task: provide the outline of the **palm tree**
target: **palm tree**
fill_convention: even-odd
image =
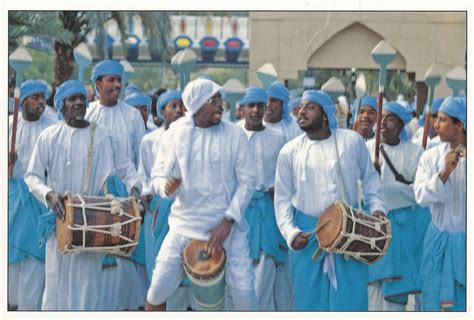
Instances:
[[[125,43],[127,31],[126,25],[127,21],[135,16],[141,18],[145,35],[149,40],[150,52],[163,52],[166,58],[171,54],[167,50],[167,42],[171,27],[169,12],[150,12],[99,11],[9,11],[9,54],[16,48],[21,37],[27,35],[31,36],[40,35],[49,37],[54,40],[54,49],[55,53],[53,90],[64,81],[70,79],[74,71],[73,48],[85,40],[87,35],[94,30],[104,40],[107,35],[104,24],[110,20],[116,20],[121,36],[122,47],[126,53],[127,47]],[[99,58],[104,58],[106,54],[106,40],[102,42],[102,50],[98,50]]]

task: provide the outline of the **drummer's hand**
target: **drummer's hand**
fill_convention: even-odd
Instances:
[[[169,178],[166,183],[165,188],[165,192],[166,196],[168,196],[172,194],[177,190],[181,183],[181,178],[177,177],[179,178]]]
[[[308,238],[309,238],[311,234],[308,232],[300,232],[293,240],[291,244],[291,246],[294,250],[298,250],[302,249],[307,246],[308,242]]]
[[[233,224],[234,223],[226,219],[223,219],[221,223],[214,228],[211,232],[211,236],[208,242],[206,251],[208,255],[212,256],[216,254],[222,250],[223,244],[230,232]]]
[[[65,211],[63,204],[63,198],[59,196],[56,192],[52,191],[51,191],[47,193],[46,198],[47,203],[49,208],[53,210],[61,221],[64,221]]]
[[[372,215],[380,219],[387,219],[387,217],[385,213],[379,210],[377,210],[373,212]]]

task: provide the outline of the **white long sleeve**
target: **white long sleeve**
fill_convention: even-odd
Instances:
[[[21,114],[18,115],[15,148],[18,158],[13,169],[13,178],[22,178],[25,174],[35,145],[41,132],[46,128],[56,123],[43,114],[37,121],[30,121],[24,120]],[[11,144],[11,136],[13,124],[13,116],[9,116],[9,130],[8,143]]]
[[[140,152],[139,163],[137,172],[143,185],[142,195],[150,195],[154,193],[151,178],[151,173],[154,163],[157,158],[158,147],[161,139],[161,137],[164,132],[164,128],[159,128],[152,131],[144,136],[140,145]]]
[[[432,222],[441,230],[445,230],[449,232],[460,232],[466,230],[466,171],[467,165],[466,158],[460,158],[457,166],[444,184],[438,176],[443,169],[445,156],[450,149],[449,144],[442,144],[425,152],[422,156],[418,167],[414,186],[416,202],[421,206],[429,206],[432,214]]]
[[[254,187],[254,180],[255,172],[249,152],[247,139],[239,127],[231,123],[223,122],[219,125],[204,129],[195,127],[189,122],[193,119],[182,118],[174,122],[162,136],[155,163],[152,170],[151,176],[154,189],[160,196],[164,196],[164,187],[167,179],[171,177],[181,177],[182,182],[176,193],[170,196],[176,196],[169,219],[169,227],[186,236],[199,239],[207,239],[211,230],[226,216],[232,217],[237,225],[241,223],[244,211],[250,200]]]
[[[138,165],[139,153],[139,149],[141,141],[146,132],[142,116],[136,108],[130,106],[122,101],[118,101],[117,105],[111,107],[100,105],[100,101],[98,100],[91,103],[88,108],[86,115],[86,120],[100,124],[109,130],[112,135],[116,136],[120,144],[123,145],[126,152],[132,162],[136,166]]]
[[[407,185],[396,180],[395,175],[389,167],[382,154],[380,154],[379,159],[381,170],[382,192],[384,200],[386,204],[387,210],[392,210],[412,206],[416,204],[414,192],[413,188],[413,184]],[[396,170],[406,179],[414,182],[419,161],[424,150],[419,146],[409,141],[401,141],[398,145],[392,146],[382,143],[383,147]],[[372,160],[374,159],[375,147],[375,140],[371,140],[366,143]]]
[[[274,186],[275,180],[276,165],[279,153],[285,142],[285,137],[280,132],[269,127],[265,127],[265,129],[261,131],[250,131],[245,129],[243,122],[241,126],[249,142],[249,147],[251,151],[256,169],[256,190],[265,191]]]
[[[357,203],[357,179],[362,181],[364,195],[372,213],[377,210],[386,211],[381,195],[381,186],[379,177],[372,165],[368,151],[363,140],[357,133],[343,129],[336,129],[327,140],[313,141],[307,138],[306,134],[299,136],[285,145],[281,151],[278,159],[275,186],[275,206],[277,223],[289,246],[299,230],[293,224],[293,208],[301,211],[310,216],[319,217],[324,210],[337,200],[344,200],[354,207]],[[334,139],[335,134],[337,138],[339,155],[339,160],[343,182],[340,181],[339,169]]]
[[[26,182],[31,192],[42,202],[46,205],[46,195],[50,190],[61,194],[65,192],[69,192],[83,194],[88,153],[90,141],[90,127],[84,128],[73,128],[60,121],[58,124],[46,128],[39,137],[32,154],[25,177]],[[98,195],[110,175],[118,174],[124,181],[129,189],[137,183],[136,173],[133,165],[126,156],[125,151],[119,147],[116,139],[104,128],[98,125],[95,130],[92,161],[89,176],[88,195]],[[46,170],[48,174],[47,182],[45,175]]]

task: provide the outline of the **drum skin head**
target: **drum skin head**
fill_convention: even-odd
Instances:
[[[216,275],[225,267],[225,262],[226,258],[223,251],[213,256],[208,256],[205,250],[207,242],[200,240],[191,240],[183,252],[183,264],[189,273],[198,278],[203,278],[212,277]]]
[[[71,245],[72,239],[69,235],[68,225],[72,224],[73,214],[73,208],[67,205],[68,203],[72,203],[72,195],[67,192],[64,198],[63,204],[65,211],[65,217],[63,221],[56,217],[56,237],[58,241],[58,247],[59,251],[63,254],[65,253],[65,249]]]
[[[339,206],[338,201],[324,210],[319,219],[316,229],[317,230],[316,234],[319,244],[321,248],[326,249],[332,247],[333,243],[338,239],[341,230],[343,230],[343,217],[341,209]]]

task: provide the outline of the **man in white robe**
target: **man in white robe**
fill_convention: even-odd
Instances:
[[[290,115],[289,100],[289,90],[284,85],[277,81],[275,81],[267,87],[267,91],[268,99],[267,108],[264,115],[263,124],[267,127],[271,127],[282,133],[285,137],[286,141],[290,141],[297,136],[303,133],[295,121],[293,121]]]
[[[392,238],[389,249],[383,258],[369,266],[369,311],[405,311],[409,294],[420,293],[419,267],[416,256],[417,242],[422,242],[429,222],[429,217],[423,212],[416,211],[416,203],[413,185],[419,160],[424,151],[421,147],[409,141],[405,135],[401,134],[411,117],[405,108],[397,102],[387,102],[383,107],[381,126],[381,153],[379,159],[382,184],[382,192],[388,213],[388,217],[391,222]],[[366,143],[373,161],[375,154],[375,140],[373,139]],[[383,152],[384,152],[397,174],[397,177],[390,167]]]
[[[39,227],[42,226],[40,234],[43,238],[47,238],[46,244],[45,289],[42,310],[103,310],[101,295],[103,290],[101,284],[103,255],[96,253],[70,253],[62,255],[59,250],[54,229],[56,218],[62,219],[65,212],[61,196],[66,192],[98,196],[110,175],[117,174],[122,178],[129,190],[137,189],[140,184],[136,177],[136,172],[133,165],[125,155],[125,151],[114,137],[101,125],[92,125],[84,120],[87,104],[85,86],[76,80],[69,80],[58,87],[55,97],[55,107],[65,120],[45,129],[41,134],[34,148],[25,178],[27,185],[36,198],[51,209],[49,213],[40,217]],[[91,152],[90,170],[86,171],[89,152]],[[92,148],[90,144],[92,132],[94,136]],[[46,180],[45,171],[49,174]]]
[[[422,297],[422,310],[427,311],[466,311],[466,236],[467,192],[466,187],[467,171],[466,97],[449,97],[444,100],[438,112],[438,117],[434,126],[443,144],[426,151],[420,159],[414,186],[416,200],[420,206],[429,206],[432,218],[426,234],[421,265]]]
[[[350,130],[337,129],[334,105],[329,95],[323,91],[309,90],[303,93],[301,108],[299,112],[299,126],[306,132],[288,143],[282,149],[278,159],[275,182],[275,209],[278,226],[290,249],[289,253],[294,296],[294,310],[344,311],[342,310],[361,311],[367,310],[368,306],[367,286],[368,282],[368,266],[352,258],[346,259],[343,255],[324,252],[313,257],[318,244],[313,231],[322,212],[336,201],[342,201],[353,207],[357,205],[357,180],[360,179],[367,204],[371,213],[383,218],[385,210],[381,195],[380,179],[372,163],[363,139],[359,134]]]
[[[182,260],[182,253],[189,242],[194,239],[208,241],[207,252],[211,257],[224,249],[227,257],[226,263],[225,280],[232,299],[227,302],[226,309],[249,310],[257,310],[257,304],[254,286],[254,275],[247,242],[248,227],[243,215],[253,193],[255,171],[252,165],[247,140],[244,133],[237,125],[222,120],[222,100],[220,94],[223,88],[210,80],[198,79],[188,83],[183,92],[183,101],[187,111],[187,115],[173,123],[167,131],[163,134],[156,161],[152,171],[152,178],[155,191],[162,197],[176,197],[169,218],[169,231],[158,254],[150,288],[147,295],[146,310],[165,310],[167,301],[179,285],[184,275]]]
[[[23,112],[19,115],[16,130],[15,153],[12,159],[9,159],[9,164],[13,166],[13,173],[9,180],[9,215],[9,248],[8,299],[9,308],[21,310],[41,310],[41,306],[44,288],[44,245],[40,249],[39,238],[36,227],[39,216],[47,210],[29,191],[24,181],[24,177],[37,139],[43,130],[55,123],[43,114],[46,107],[45,98],[47,87],[37,80],[28,80],[21,85],[19,102],[22,106]],[[9,135],[8,140],[11,144],[13,124],[13,116],[9,116]]]
[[[256,170],[256,189],[245,213],[245,217],[249,226],[248,236],[250,249],[250,256],[253,261],[255,276],[255,288],[260,311],[291,310],[292,302],[292,292],[286,243],[283,238],[276,224],[273,202],[275,173],[278,155],[286,140],[284,136],[273,128],[264,126],[262,122],[268,99],[265,90],[252,86],[246,89],[246,94],[242,100],[241,113],[245,121],[241,126],[248,138]]]
[[[147,278],[150,283],[155,263],[156,257],[162,244],[162,242],[169,229],[168,223],[169,209],[173,199],[163,199],[154,194],[151,173],[154,164],[157,158],[158,149],[161,142],[161,137],[173,122],[180,118],[184,115],[185,111],[181,95],[181,90],[170,90],[161,94],[156,104],[156,110],[159,115],[164,118],[164,122],[162,126],[144,136],[140,146],[140,158],[138,172],[144,182],[144,186],[142,190],[142,195],[150,198],[149,209],[145,216],[144,228],[146,247],[146,268]],[[169,299],[166,306],[167,310],[186,310],[190,307],[196,309],[194,300],[188,283],[186,286],[181,284],[174,294]],[[157,207],[159,207],[159,212],[156,212]]]
[[[108,129],[116,138],[126,152],[126,156],[137,168],[139,156],[139,148],[141,140],[145,134],[145,127],[143,119],[139,111],[118,99],[122,88],[121,82],[124,70],[119,62],[111,60],[103,60],[93,68],[91,80],[94,84],[100,100],[92,102],[87,111],[86,120],[100,124]],[[139,307],[144,305],[145,299],[139,286],[140,281],[135,265],[131,259],[121,258],[115,258],[108,256],[104,263],[104,275],[102,279],[104,287],[103,293],[104,307],[110,310],[135,310]],[[107,184],[108,192],[116,196],[126,197],[128,194],[120,180],[116,176],[109,179]],[[120,293],[112,295],[108,291]]]

